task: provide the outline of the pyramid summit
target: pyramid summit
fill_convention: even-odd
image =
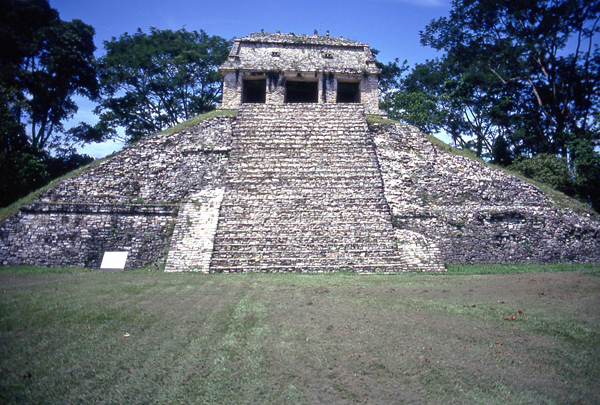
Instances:
[[[338,37],[269,33],[254,33],[247,37],[235,39],[227,61],[220,68],[224,78],[222,108],[237,109],[243,104],[254,103],[277,104],[310,103],[324,104],[341,103],[354,103],[363,105],[367,114],[385,114],[379,110],[378,87],[378,77],[379,71],[369,45]]]
[[[127,269],[155,263],[170,271],[235,272],[333,271],[343,269],[358,272],[444,271],[444,263],[507,263],[600,262],[600,224],[594,212],[563,206],[530,183],[433,144],[416,128],[370,117],[382,115],[377,103],[377,69],[369,45],[342,38],[274,33],[257,33],[235,40],[228,59],[220,68],[224,79],[223,100],[215,115],[181,131],[147,137],[74,177],[57,184],[0,225],[0,263],[4,265],[83,266],[99,268],[104,252],[128,251]]]

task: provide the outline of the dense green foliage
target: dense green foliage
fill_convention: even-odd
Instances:
[[[77,107],[72,98],[76,94],[95,99],[99,93],[93,44],[94,29],[80,20],[61,21],[56,10],[52,9],[46,0],[0,0],[0,10],[0,81],[0,172],[2,179],[0,186],[0,206],[4,206],[48,182],[51,178],[70,170],[82,162],[89,162],[91,158],[74,154],[73,144],[82,141],[74,134],[64,130],[62,123],[76,113]]]
[[[100,122],[96,128],[100,133],[108,131],[115,134],[117,127],[124,127],[127,141],[134,141],[144,136],[155,133],[212,109],[221,97],[221,76],[217,68],[226,59],[231,42],[217,36],[209,36],[203,31],[188,31],[181,29],[176,31],[151,28],[149,35],[139,30],[133,35],[127,33],[104,43],[106,54],[101,60],[101,80],[106,97],[102,101],[97,111],[100,116]]]
[[[567,193],[585,200],[600,209],[600,156],[595,148],[600,140],[598,113],[600,109],[600,51],[596,43],[600,29],[600,7],[597,2],[581,0],[454,0],[450,15],[433,21],[421,33],[422,44],[444,52],[441,58],[416,65],[412,71],[398,80],[398,90],[384,94],[383,105],[392,117],[417,126],[426,131],[448,133],[456,146],[473,150],[476,155],[506,166],[516,158],[522,163],[514,168],[523,168],[523,160],[543,153],[563,158],[574,177]],[[539,159],[528,166],[539,166],[543,159]]]

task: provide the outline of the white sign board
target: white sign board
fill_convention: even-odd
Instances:
[[[103,258],[100,269],[123,270],[125,266],[128,254],[128,252],[105,252]]]

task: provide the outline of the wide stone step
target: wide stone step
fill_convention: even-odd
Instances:
[[[235,258],[235,266],[250,267],[285,266],[302,266],[306,265],[315,266],[331,266],[342,267],[350,265],[355,266],[368,265],[372,266],[377,265],[397,265],[402,262],[402,257],[396,257],[362,258],[317,258],[307,255],[307,257],[293,257],[271,258],[264,259],[262,258]],[[213,269],[219,266],[228,266],[234,260],[231,258],[219,258],[214,255],[211,264]]]
[[[325,159],[305,162],[308,164],[302,164],[296,160],[287,159],[283,160],[273,160],[262,158],[252,157],[239,160],[238,164],[227,171],[229,173],[259,174],[272,172],[292,177],[299,177],[304,176],[308,179],[320,177],[341,179],[348,178],[367,178],[379,172],[375,162],[364,159],[350,159],[346,161],[333,164]],[[380,179],[375,178],[374,180],[381,182]]]
[[[321,159],[327,156],[330,160],[332,154],[336,154],[341,160],[340,162],[359,158],[371,160],[372,156],[369,155],[373,152],[369,147],[353,147],[343,148],[338,146],[320,145],[293,144],[278,148],[271,145],[269,146],[265,145],[258,144],[254,145],[249,145],[243,149],[231,148],[231,155],[247,158],[262,158],[297,159],[304,163],[307,159],[312,160]],[[330,162],[334,164],[339,162]]]
[[[319,258],[323,259],[360,258],[391,258],[398,259],[398,252],[390,248],[384,249],[375,245],[369,250],[361,250],[357,249],[347,250],[331,250],[327,251],[321,250],[295,249],[284,249],[260,250],[256,249],[252,250],[228,249],[220,249],[213,252],[213,259],[225,260],[225,258],[250,258],[254,260],[258,258],[268,260],[272,258],[281,259],[294,259]]]
[[[223,229],[223,232],[228,231],[227,237],[221,237],[217,236],[214,241],[214,252],[222,250],[228,250],[230,246],[241,246],[246,243],[249,246],[274,246],[285,247],[284,250],[303,249],[314,249],[318,250],[330,248],[334,250],[353,249],[353,250],[366,248],[367,246],[371,248],[378,246],[389,249],[394,246],[393,239],[393,235],[384,233],[369,235],[325,234],[313,234],[299,233],[295,234],[291,233],[276,235],[272,233],[241,233]]]
[[[339,160],[332,162],[330,154],[307,154],[306,156],[274,155],[269,155],[264,151],[257,154],[247,154],[236,156],[237,163],[235,167],[252,167],[258,163],[262,165],[267,165],[267,167],[294,167],[305,171],[317,169],[326,170],[337,169],[342,173],[347,168],[357,168],[359,163],[364,163],[372,165],[372,167],[376,167],[376,161],[364,154],[360,154],[344,156],[339,156]]]
[[[368,181],[355,181],[342,185],[328,183],[324,181],[319,183],[313,183],[316,190],[306,189],[308,183],[284,179],[276,179],[270,182],[252,181],[252,179],[247,179],[243,181],[232,181],[228,183],[233,192],[248,194],[250,199],[261,197],[267,197],[272,200],[287,199],[295,198],[304,200],[308,199],[321,198],[327,199],[332,196],[342,199],[353,198],[363,192],[365,187],[381,187],[376,183],[372,183]],[[231,194],[232,197],[237,194]]]
[[[247,193],[245,195],[237,194],[228,194],[226,202],[222,203],[222,208],[235,207],[237,210],[231,213],[240,213],[246,211],[252,212],[268,203],[269,209],[277,206],[279,210],[276,214],[284,213],[290,210],[297,210],[301,208],[308,211],[322,212],[325,216],[329,212],[353,212],[368,211],[376,207],[376,213],[382,208],[387,209],[387,204],[383,198],[370,197],[364,197],[346,198],[334,205],[329,198],[323,198],[322,202],[313,198],[309,198],[298,196],[291,196],[287,198],[280,196],[263,196]]]
[[[358,145],[364,144],[371,136],[365,131],[342,131],[338,132],[317,130],[313,133],[307,132],[300,129],[287,129],[285,130],[273,129],[267,132],[259,133],[255,131],[238,131],[234,133],[234,137],[244,139],[245,144],[249,145],[260,144],[270,145],[274,144],[279,145],[309,144],[334,146],[338,142],[345,146],[354,143]]]
[[[405,263],[400,262],[396,264],[363,264],[359,265],[343,264],[318,265],[308,264],[283,265],[243,266],[212,266],[210,271],[213,273],[235,273],[258,272],[272,273],[293,272],[299,272],[324,273],[340,271],[351,271],[357,273],[374,273],[378,272],[387,273],[394,273],[411,271],[411,268]]]
[[[254,127],[235,127],[233,134],[236,136],[243,136],[245,141],[252,142],[270,138],[279,140],[279,143],[283,143],[297,141],[302,141],[321,140],[325,141],[333,139],[366,139],[370,137],[367,126],[362,127],[346,126],[341,123],[333,124],[331,128],[314,125],[316,126],[275,126],[263,125],[258,129]],[[296,134],[296,137],[288,139],[278,136],[282,134]]]
[[[309,247],[308,246],[348,245],[359,249],[361,244],[374,245],[378,244],[382,240],[392,239],[392,235],[386,232],[378,232],[349,234],[342,232],[321,233],[315,232],[291,232],[281,233],[274,237],[274,231],[268,232],[246,232],[234,229],[223,228],[223,232],[227,231],[228,235],[226,239],[218,237],[214,240],[215,246],[215,251],[222,246],[228,244],[241,244],[247,241],[249,245],[252,244],[252,240],[261,240],[265,245],[281,245]]]

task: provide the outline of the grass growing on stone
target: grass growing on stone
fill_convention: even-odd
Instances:
[[[21,266],[0,268],[0,402],[5,403],[346,403],[467,403],[471,404],[540,403],[598,403],[600,399],[600,315],[597,310],[600,288],[597,266],[578,271],[552,271],[515,274],[441,275],[419,274],[380,275],[330,274],[262,274],[228,275],[172,274],[157,272],[105,272],[77,269],[41,269]]]
[[[5,207],[0,208],[0,223],[11,216],[17,214],[20,207],[35,202],[39,195],[67,179],[79,176],[88,171],[92,168],[97,166],[104,161],[110,158],[110,156],[105,158],[95,160],[89,164],[78,168],[64,175],[53,180],[49,183],[41,188],[30,193],[26,196]]]
[[[168,134],[181,131],[192,127],[198,123],[205,120],[213,118],[219,116],[237,116],[238,110],[214,110],[209,112],[192,118],[158,133],[157,135],[161,135]]]

